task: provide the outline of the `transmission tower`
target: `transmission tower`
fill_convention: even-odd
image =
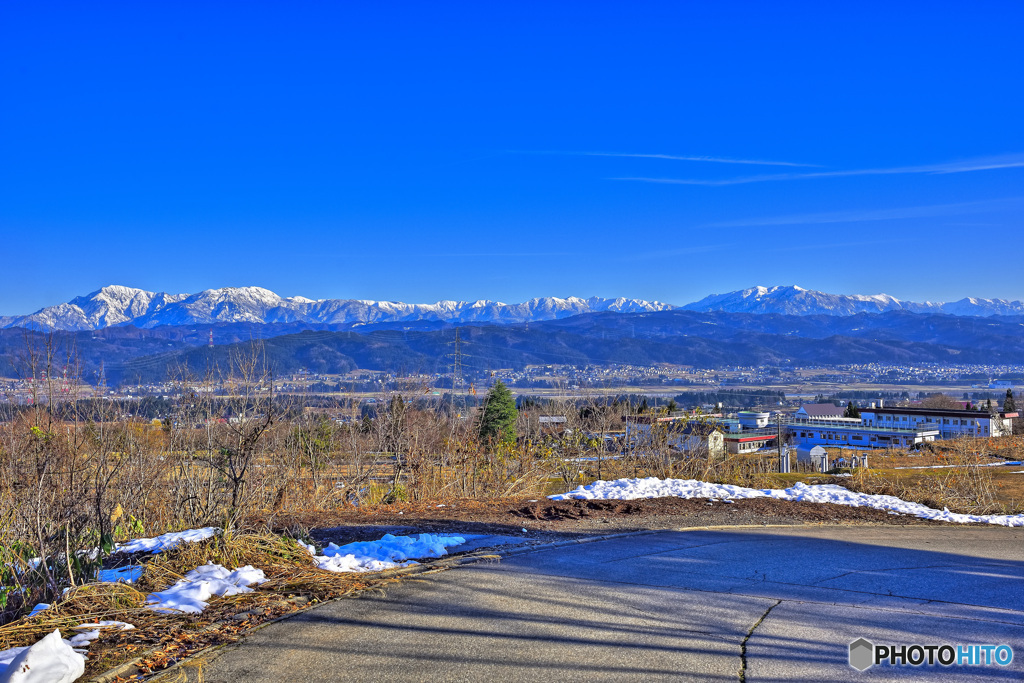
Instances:
[[[101,360],[101,364],[96,384],[93,391],[93,397],[101,397],[105,395],[106,382],[105,373],[105,364],[103,360]]]
[[[461,392],[463,385],[463,365],[460,332],[456,327],[454,341],[448,344],[453,347],[453,352],[449,355],[452,360],[452,386],[451,399],[452,407],[454,408],[455,398],[456,392]]]

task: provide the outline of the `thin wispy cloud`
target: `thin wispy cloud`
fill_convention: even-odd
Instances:
[[[575,252],[486,252],[464,253],[452,253],[442,253],[428,254],[433,257],[483,258],[488,257],[567,257],[577,255]]]
[[[645,177],[620,177],[608,178],[613,180],[668,184],[711,186],[724,186],[753,183],[818,178],[887,175],[918,174],[939,175],[1024,167],[1024,153],[1002,156],[925,165],[884,168],[769,174],[722,179],[667,178]]]
[[[575,154],[586,156],[632,158],[642,158],[697,162],[705,162],[729,164],[798,167],[820,167],[813,164],[779,161],[738,159],[704,156],[686,156],[658,154],[622,153],[592,152],[580,152]]]
[[[763,250],[767,252],[778,253],[784,253],[815,250],[822,250],[833,251],[837,249],[852,248],[871,246],[892,245],[910,242],[912,240],[906,239],[891,239],[887,240],[854,241],[835,243],[806,243],[780,247],[770,247]]]
[[[644,153],[622,153],[587,151],[533,151],[512,150],[508,153],[519,154],[573,156],[655,159],[678,161],[749,165],[819,168],[819,165],[782,161],[739,159],[694,155],[679,155]]]
[[[870,210],[827,212],[732,220],[707,224],[701,227],[725,228],[816,224],[851,223],[919,218],[926,218],[981,213],[1024,202],[1024,198],[1007,198],[994,200]]]

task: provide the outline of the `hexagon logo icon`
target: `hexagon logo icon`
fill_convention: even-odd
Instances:
[[[873,665],[874,661],[874,645],[863,637],[849,644],[849,665],[859,671],[863,671]]]

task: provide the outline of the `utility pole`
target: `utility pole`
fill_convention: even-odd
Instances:
[[[783,444],[782,433],[782,416],[780,412],[777,416],[777,445],[779,461],[779,469],[780,473],[790,473],[790,466],[789,457]]]

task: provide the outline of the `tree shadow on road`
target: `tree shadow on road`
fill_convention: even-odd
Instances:
[[[862,674],[847,666],[848,644],[863,636],[876,643],[1019,644],[1024,632],[1024,561],[971,555],[969,547],[950,552],[890,547],[871,542],[822,538],[795,532],[783,534],[766,531],[709,531],[663,532],[542,550],[405,582],[379,594],[329,604],[261,631],[215,663],[239,679],[274,680],[302,666],[304,680],[334,680],[328,673],[343,665],[346,677],[380,680],[535,680],[538,676],[568,680],[738,680],[741,667],[747,680],[795,681],[878,679],[1021,680],[1023,668],[1016,661],[1010,667],[873,667]]]

